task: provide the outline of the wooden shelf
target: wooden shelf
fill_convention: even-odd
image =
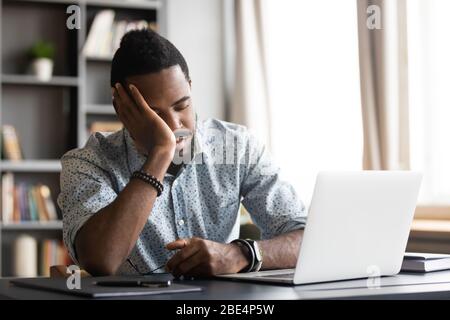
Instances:
[[[113,104],[94,104],[92,105],[87,105],[86,109],[86,113],[88,114],[101,115],[115,115],[115,111],[113,106],[111,105]]]
[[[161,34],[165,35],[167,21],[166,0],[0,0],[0,17],[3,25],[9,26],[0,33],[0,55],[3,62],[0,66],[0,106],[1,124],[12,124],[17,131],[21,148],[28,158],[21,161],[0,160],[0,173],[12,172],[15,186],[21,184],[27,187],[39,184],[48,185],[54,202],[60,190],[59,174],[62,168],[58,157],[74,147],[83,147],[89,135],[89,125],[95,121],[111,121],[115,116],[109,85],[112,56],[104,57],[90,57],[83,55],[82,50],[96,14],[103,10],[110,9],[115,10],[117,20],[137,21],[141,20],[156,23]],[[62,221],[26,221],[4,224],[0,220],[0,277],[13,274],[9,262],[12,249],[9,241],[3,243],[4,239],[22,232],[31,234],[37,238],[55,237],[62,238]],[[37,39],[47,39],[55,43],[54,76],[48,81],[42,81],[30,74],[22,74],[27,66],[25,51],[33,45]],[[68,17],[66,10],[69,5],[78,5],[83,18],[79,30],[61,30],[53,28],[56,22],[64,24]],[[54,203],[59,215],[61,214],[56,202]]]
[[[122,0],[13,0],[16,2],[20,2],[57,4],[76,4],[74,5],[85,4],[91,6],[95,6],[112,8],[143,9],[156,9],[161,7],[161,1],[155,0],[137,1],[139,0],[130,0],[126,1]]]
[[[6,171],[17,172],[61,172],[61,164],[59,160],[23,160],[21,161],[0,161],[0,170],[4,172]]]
[[[449,253],[450,247],[450,220],[426,219],[414,219],[409,237],[407,250],[414,252],[424,252],[445,253]]]
[[[27,221],[16,223],[0,224],[0,229],[3,231],[10,230],[14,231],[15,230],[61,230],[62,228],[62,221],[58,220],[58,221],[41,222],[35,221]]]
[[[83,1],[77,0],[9,0],[5,2],[13,2],[32,3],[36,3],[55,4],[78,4]],[[86,0],[84,0],[85,3]]]
[[[78,77],[58,76],[54,76],[48,81],[42,81],[34,76],[30,75],[14,75],[4,74],[1,78],[2,84],[16,85],[26,85],[49,86],[63,86],[74,87],[78,86]]]
[[[450,221],[448,220],[414,219],[411,228],[410,239],[418,240],[420,239],[428,241],[441,241],[448,242],[450,239]]]
[[[142,9],[146,10],[151,9],[157,9],[161,7],[161,1],[153,0],[142,1],[138,1],[134,0],[135,1],[113,0],[80,0],[78,1],[83,2],[90,6],[96,6],[112,8],[116,8],[137,9]]]
[[[417,232],[439,233],[445,233],[450,235],[450,220],[441,220],[421,219],[414,219],[411,230]]]
[[[86,61],[89,63],[93,62],[96,63],[96,62],[101,63],[111,63],[112,61],[112,56],[110,57],[103,57],[89,56],[85,56]]]

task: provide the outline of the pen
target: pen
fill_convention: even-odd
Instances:
[[[95,282],[95,284],[100,286],[117,287],[168,287],[172,284],[170,280],[154,280],[156,281],[148,280],[118,280],[116,281],[112,280],[110,281],[106,280],[104,281],[99,281]]]

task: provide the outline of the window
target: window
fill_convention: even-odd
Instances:
[[[418,204],[429,206],[450,206],[450,42],[447,38],[450,34],[450,26],[447,15],[450,11],[450,0],[409,0],[407,4],[408,12],[408,38],[409,86],[411,169],[424,172],[424,177]]]
[[[268,1],[266,9],[267,55],[269,86],[271,92],[272,152],[277,163],[293,185],[306,205],[310,203],[317,172],[321,170],[362,170],[363,137],[360,92],[356,1],[351,0],[341,1],[329,0],[317,1],[309,0],[293,1]]]

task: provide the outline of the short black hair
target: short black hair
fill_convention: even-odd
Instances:
[[[142,29],[138,30],[133,30],[126,33],[121,40],[119,49],[115,53],[112,61],[110,82],[112,87],[117,83],[125,83],[125,79],[130,76],[139,75],[150,73],[155,73],[167,68],[174,66],[179,65],[187,81],[190,81],[188,66],[184,58],[178,49],[169,41],[151,29]]]

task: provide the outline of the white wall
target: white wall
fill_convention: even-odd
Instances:
[[[167,0],[167,32],[168,38],[181,52],[187,61],[190,71],[192,82],[192,90],[193,102],[200,118],[206,119],[211,117],[224,119],[225,114],[223,65],[222,34],[222,0]]]

